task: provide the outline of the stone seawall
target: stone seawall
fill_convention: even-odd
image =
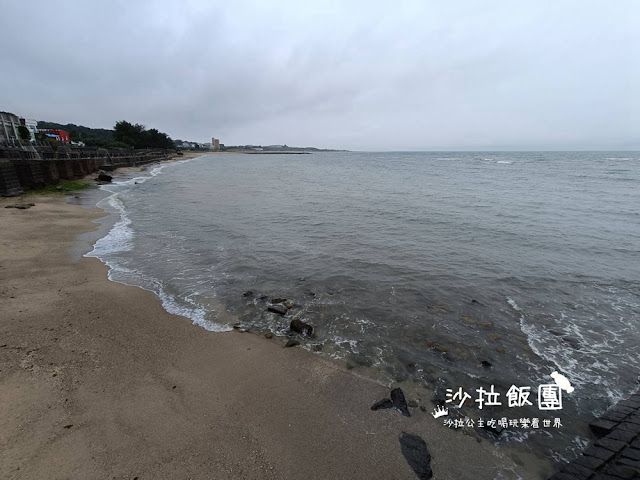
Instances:
[[[112,154],[105,152],[97,152],[88,153],[84,159],[81,155],[75,155],[76,158],[52,158],[44,154],[44,158],[39,158],[31,152],[18,155],[14,152],[4,152],[0,149],[0,196],[17,196],[29,190],[42,188],[46,185],[56,184],[62,180],[73,180],[82,178],[99,170],[111,171],[123,167],[139,166],[167,158],[167,153],[160,151],[150,151],[126,153],[119,152]]]
[[[597,438],[579,457],[572,462],[563,465],[558,472],[548,480],[635,480],[640,479],[640,390],[629,398],[618,403],[589,425]]]

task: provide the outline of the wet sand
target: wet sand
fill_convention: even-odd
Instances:
[[[103,210],[68,204],[64,196],[29,196],[36,206],[24,211],[3,208],[21,199],[0,199],[0,477],[15,479],[111,478],[118,479],[374,479],[418,479],[403,456],[399,441],[402,431],[420,436],[428,444],[435,479],[492,479],[501,471],[504,478],[543,478],[530,472],[539,468],[534,458],[508,456],[505,449],[498,449],[489,441],[448,429],[431,417],[427,391],[403,384],[409,401],[421,395],[428,412],[412,407],[410,419],[393,410],[370,411],[373,402],[389,395],[388,387],[299,348],[284,348],[282,339],[266,339],[250,333],[212,333],[195,326],[188,319],[166,313],[155,294],[107,280],[107,267],[96,259],[75,256],[78,236],[99,227],[91,221],[104,216]]]

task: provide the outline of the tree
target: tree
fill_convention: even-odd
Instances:
[[[22,125],[21,124],[18,128],[18,133],[21,139],[25,142],[30,142],[31,138],[31,134],[29,130],[26,126]]]
[[[132,124],[124,120],[116,123],[113,136],[115,140],[123,143],[135,148],[148,148],[173,149],[173,142],[167,134],[160,132],[156,129],[146,130],[145,126],[140,124]]]
[[[114,129],[114,139],[135,148],[144,148],[142,145],[142,135],[145,130],[145,126],[138,124],[134,125],[124,120],[116,123]]]

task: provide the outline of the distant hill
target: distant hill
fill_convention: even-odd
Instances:
[[[224,151],[239,151],[258,150],[272,152],[276,152],[280,151],[285,152],[291,151],[306,152],[344,152],[348,150],[323,149],[314,147],[292,147],[285,145],[271,145],[267,146],[255,145],[245,145],[243,146],[225,146],[220,148]]]

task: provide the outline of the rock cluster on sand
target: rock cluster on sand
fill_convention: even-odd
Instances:
[[[409,411],[407,402],[403,392],[401,388],[393,388],[390,393],[390,399],[387,398],[379,400],[372,405],[371,408],[373,410],[385,409],[393,407],[404,416],[409,417],[411,416]]]
[[[247,290],[242,295],[245,299],[250,299],[254,298],[262,302],[266,302],[267,306],[266,311],[274,313],[284,317],[289,311],[295,307],[295,304],[286,298],[282,297],[273,297],[269,300],[268,295],[257,295],[253,290]],[[298,335],[302,337],[311,338],[314,336],[314,327],[311,325],[299,319],[294,319],[290,321],[289,330],[289,338],[284,347],[292,347],[300,345],[301,341],[294,337]],[[273,332],[269,331],[264,334],[267,339],[273,338]],[[322,350],[322,345],[318,347],[316,344],[313,351],[318,351]],[[238,323],[233,327],[240,330],[242,326]]]
[[[398,436],[402,453],[407,462],[419,479],[423,480],[432,478],[433,474],[430,464],[431,456],[427,448],[427,444],[420,436],[403,432]],[[409,417],[410,415],[407,402],[403,392],[401,388],[393,388],[390,393],[390,398],[385,398],[377,401],[371,406],[371,410],[375,410],[395,408],[403,415]]]

